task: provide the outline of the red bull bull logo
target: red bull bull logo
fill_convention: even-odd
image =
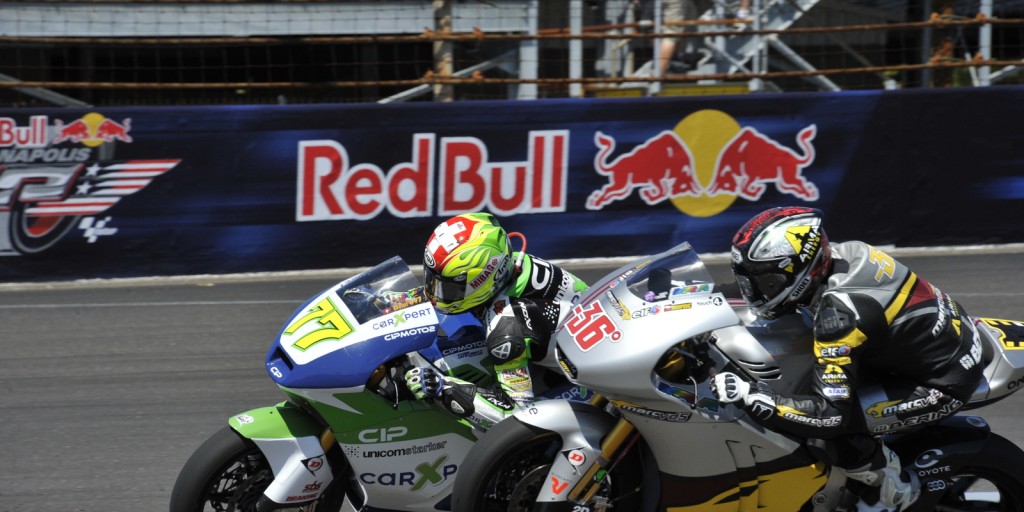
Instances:
[[[59,119],[52,119],[46,115],[31,115],[26,125],[20,125],[16,118],[0,117],[0,163],[20,164],[25,163],[60,163],[83,162],[90,159],[94,148],[117,141],[128,143],[134,142],[131,133],[131,118],[124,118],[119,122],[94,112],[70,121]]]
[[[595,135],[595,144],[601,149],[595,159],[595,169],[600,173],[609,177],[610,183],[592,194],[586,203],[589,209],[598,209],[611,202],[628,196],[634,188],[640,188],[640,194],[644,201],[653,205],[667,198],[685,195],[699,196],[700,186],[696,179],[692,155],[683,140],[674,132],[665,131],[611,162],[607,162],[608,155],[615,150],[615,140],[598,131]]]
[[[669,200],[684,213],[697,217],[711,216],[725,210],[739,197],[753,202],[759,200],[772,184],[778,192],[807,201],[816,201],[819,197],[818,188],[802,174],[815,160],[815,149],[812,142],[817,133],[816,125],[805,126],[795,137],[799,152],[778,142],[753,127],[742,127],[730,116],[717,110],[702,110],[685,117],[672,131],[664,131],[636,146],[626,153],[612,159],[616,144],[615,138],[600,132],[595,134],[595,144],[599,150],[594,161],[595,171],[608,178],[608,183],[588,196],[586,207],[591,210],[600,210],[610,203],[627,198],[635,188],[646,203],[652,205]]]
[[[90,147],[95,147],[107,142],[120,141],[129,143],[133,140],[129,133],[131,126],[131,118],[125,118],[120,123],[97,113],[89,113],[81,118],[68,123],[56,118],[54,122],[54,129],[56,133],[51,144],[58,144],[66,142],[80,143]]]

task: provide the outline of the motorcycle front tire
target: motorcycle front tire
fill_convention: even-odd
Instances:
[[[537,504],[535,499],[546,480],[549,468],[562,449],[560,436],[553,432],[529,426],[512,417],[498,423],[474,446],[458,473],[452,497],[452,512],[519,512],[534,511],[536,504],[545,510],[581,510],[568,501]],[[642,470],[639,447],[635,447],[618,465],[609,472],[608,483],[599,495],[613,502],[616,510],[631,511],[640,510]]]
[[[208,510],[231,512],[255,512],[263,492],[273,480],[273,475],[268,461],[253,442],[243,437],[226,425],[210,437],[191,456],[181,470],[174,485],[170,502],[170,512],[204,512]],[[340,464],[331,461],[335,472],[334,479],[317,501],[312,509],[318,512],[339,512],[344,502],[348,476],[348,466],[342,460]]]

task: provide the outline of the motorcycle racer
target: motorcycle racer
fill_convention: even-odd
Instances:
[[[587,285],[569,272],[540,258],[525,253],[525,240],[520,233],[511,233],[524,241],[524,252],[513,252],[510,236],[490,213],[468,213],[455,216],[439,224],[428,239],[424,255],[424,294],[444,315],[470,311],[481,320],[486,330],[486,345],[494,366],[498,389],[484,389],[443,373],[430,365],[411,369],[405,373],[407,385],[418,398],[439,398],[449,411],[478,425],[491,426],[534,399],[535,377],[531,374],[530,363],[542,360],[548,353],[548,343],[559,322],[579,300]]]
[[[823,228],[823,215],[819,210],[801,207],[772,208],[750,219],[732,238],[732,268],[741,292],[755,315],[768,321],[790,313],[802,313],[813,325],[815,363],[810,392],[807,396],[781,396],[763,382],[750,383],[726,371],[715,376],[712,387],[720,402],[736,402],[764,427],[809,439],[808,446],[825,462],[844,471],[848,478],[864,483],[879,497],[864,495],[856,510],[904,510],[919,496],[912,474],[902,472],[899,457],[875,436],[898,431],[951,416],[968,401],[982,378],[981,344],[971,319],[960,304],[882,251],[860,241],[830,244]]]

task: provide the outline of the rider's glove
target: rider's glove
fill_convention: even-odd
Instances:
[[[412,393],[419,399],[436,398],[440,396],[445,385],[445,378],[439,371],[431,367],[426,366],[410,369],[405,374],[405,378],[407,386]]]
[[[435,368],[426,366],[409,369],[405,374],[406,386],[418,399],[435,398],[440,400],[444,407],[457,416],[465,418],[470,416],[476,411],[474,402],[477,389],[475,385],[457,378],[445,376]]]
[[[716,374],[711,384],[712,391],[720,402],[729,403],[741,401],[750,414],[760,420],[767,420],[775,414],[775,405],[774,394],[768,385],[760,382],[754,386],[730,372]]]
[[[750,390],[750,384],[731,372],[724,372],[716,374],[712,382],[711,387],[719,402],[728,403],[736,402],[745,399]]]

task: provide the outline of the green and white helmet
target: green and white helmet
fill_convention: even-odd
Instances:
[[[487,303],[506,288],[513,275],[512,249],[507,233],[491,213],[468,213],[453,217],[437,226],[428,240],[424,254],[425,295],[441,313],[452,314],[467,311]]]

